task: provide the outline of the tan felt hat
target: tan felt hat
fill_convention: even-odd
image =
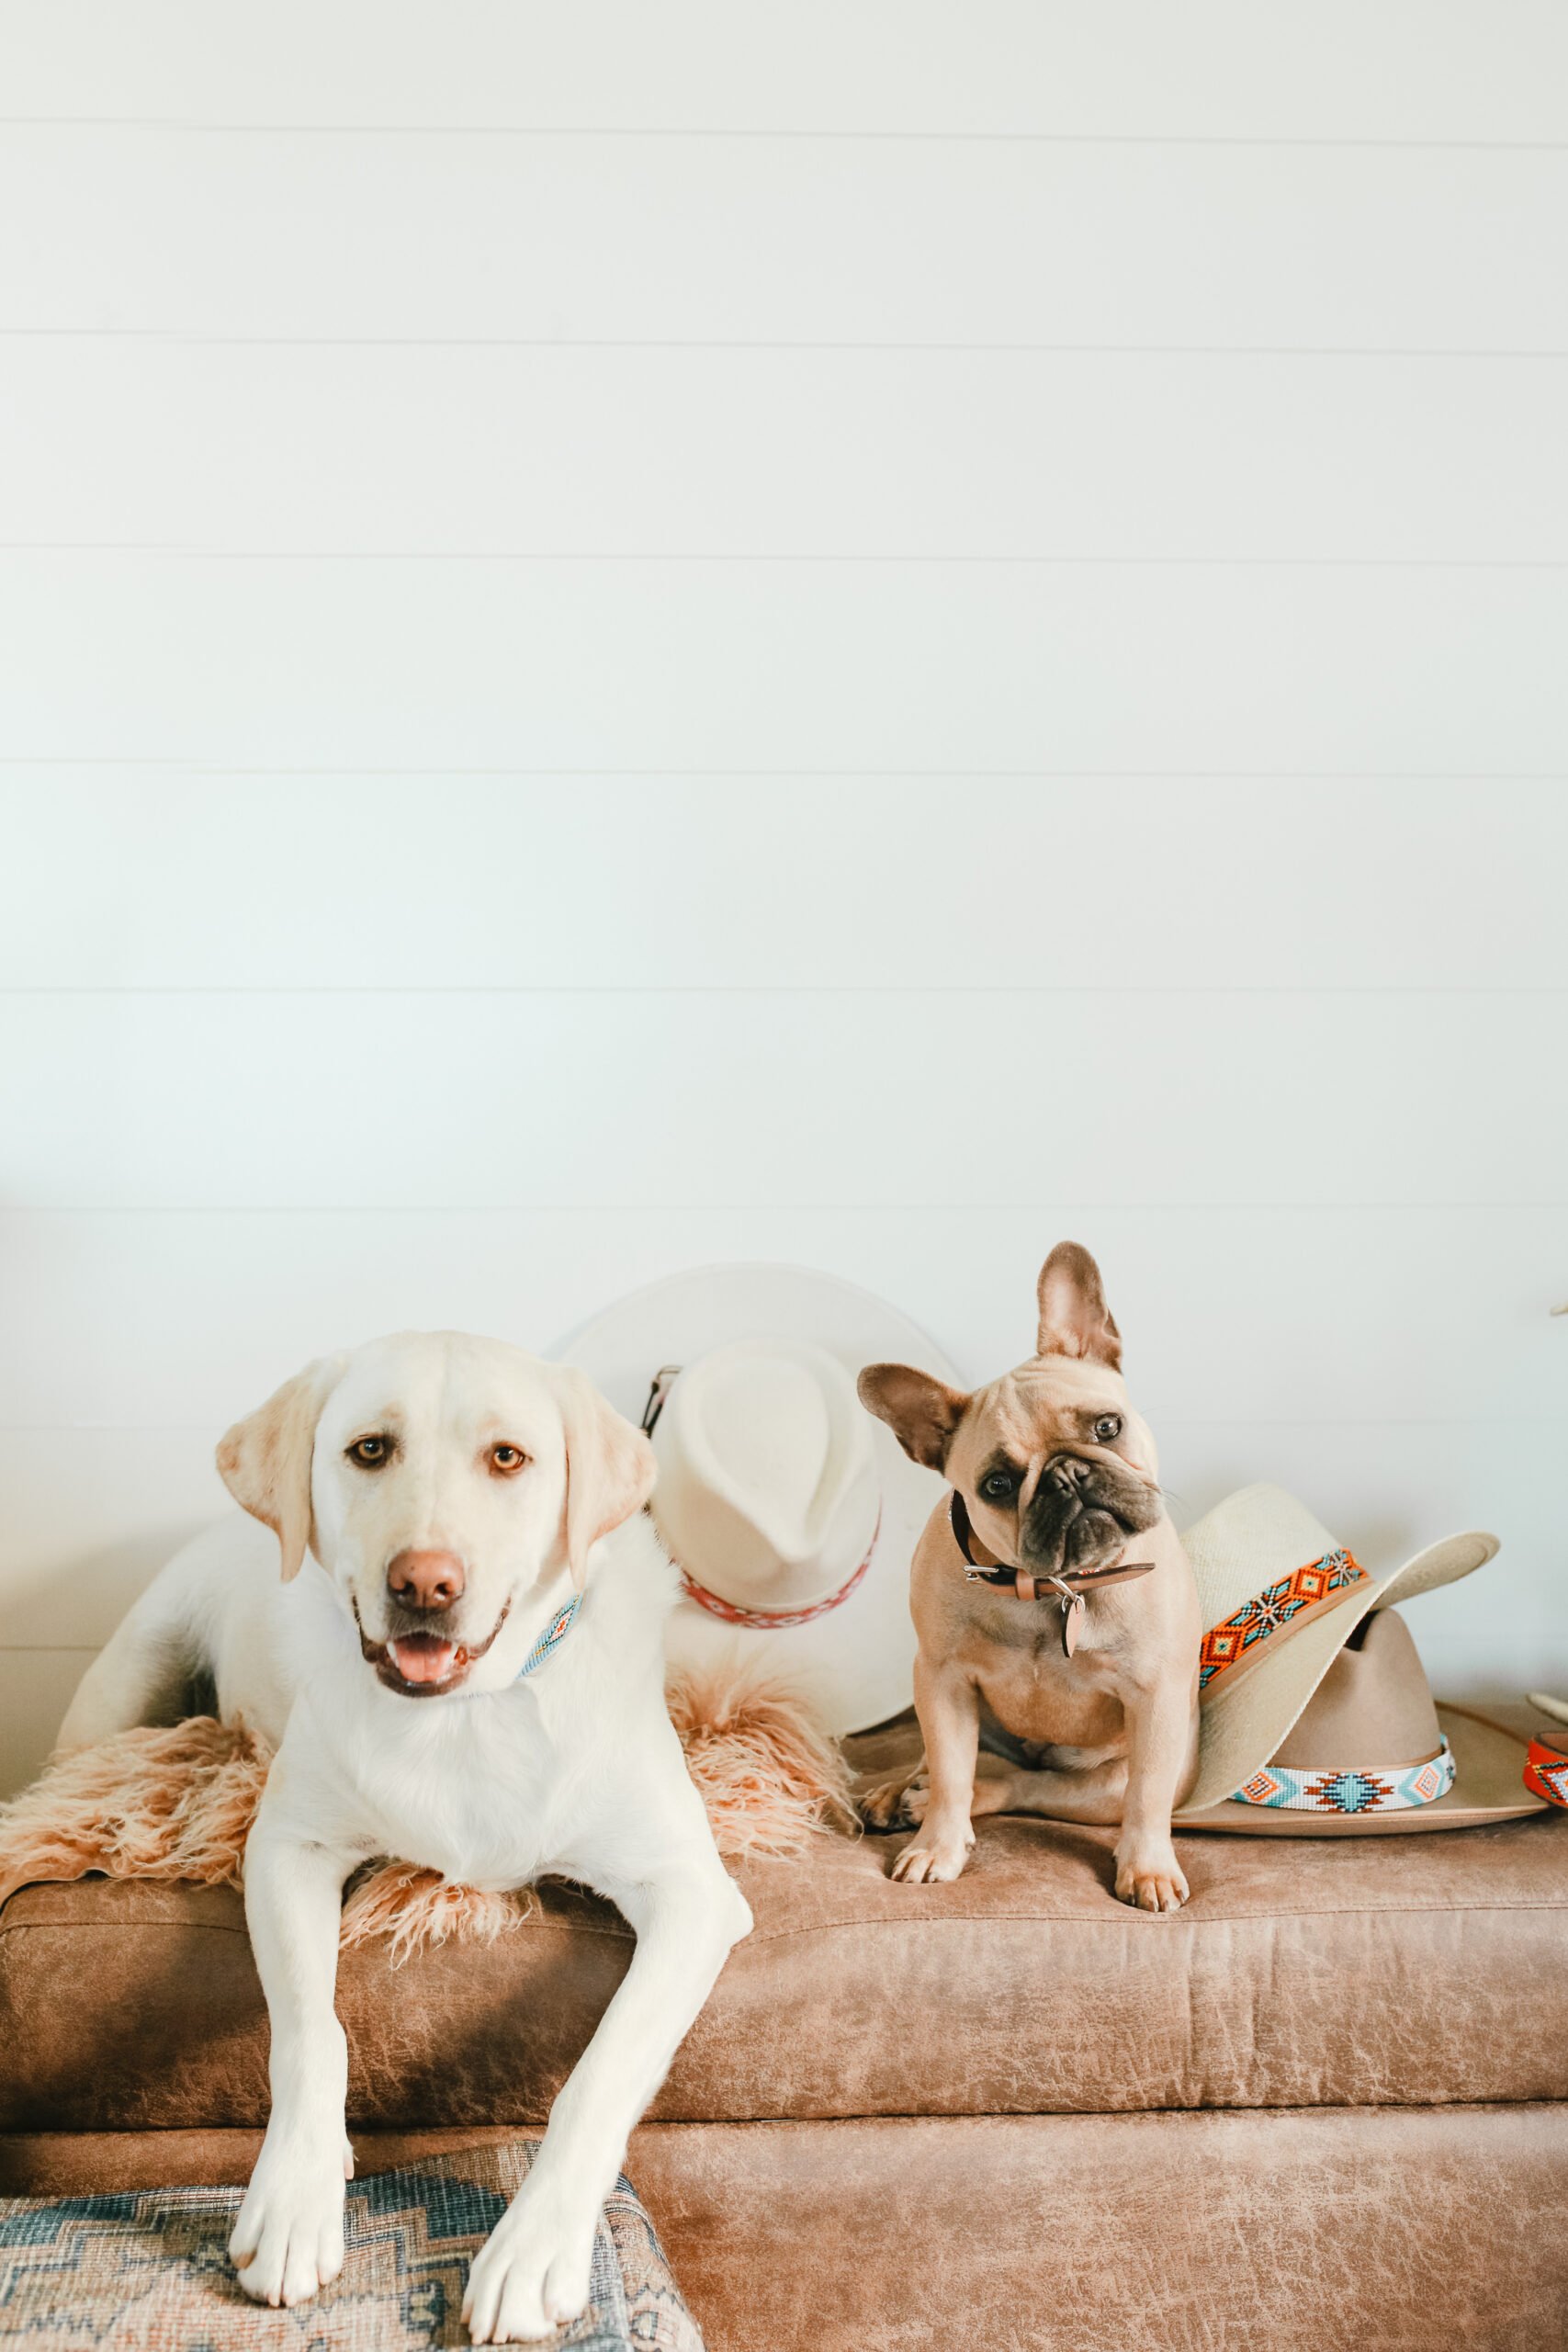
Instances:
[[[1272,1836],[1367,1835],[1472,1826],[1547,1809],[1523,1782],[1526,1742],[1470,1712],[1436,1706],[1410,1633],[1391,1605],[1471,1574],[1495,1555],[1496,1538],[1481,1531],[1454,1534],[1425,1548],[1393,1570],[1374,1576],[1292,1496],[1261,1484],[1229,1498],[1183,1535],[1202,1604],[1200,1774],[1175,1826]]]

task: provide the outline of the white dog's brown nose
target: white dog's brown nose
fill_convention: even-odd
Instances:
[[[404,1608],[420,1612],[436,1612],[451,1607],[464,1593],[466,1579],[462,1562],[453,1554],[441,1550],[405,1549],[395,1555],[389,1565],[386,1580],[392,1598]]]

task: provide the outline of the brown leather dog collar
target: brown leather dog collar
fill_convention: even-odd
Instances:
[[[1047,1596],[1055,1598],[1062,1611],[1062,1638],[1064,1656],[1073,1656],[1085,1613],[1085,1593],[1150,1574],[1155,1563],[1117,1564],[1101,1570],[1068,1573],[1040,1579],[1021,1566],[999,1561],[990,1569],[975,1561],[973,1530],[964,1498],[955,1487],[950,1493],[950,1521],[956,1544],[966,1564],[964,1573],[966,1579],[1014,1589],[1019,1600],[1032,1601]]]

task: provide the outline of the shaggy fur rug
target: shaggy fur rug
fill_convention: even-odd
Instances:
[[[239,1884],[245,1839],[260,1802],[272,1750],[255,1733],[204,1715],[167,1727],[134,1729],[51,1762],[29,1790],[0,1807],[0,1903],[23,1883],[75,1879],[94,1871],[115,1876]],[[722,1855],[798,1855],[817,1834],[856,1826],[847,1763],[797,1695],[752,1673],[673,1679],[667,1694],[671,1716]],[[488,1941],[527,1918],[534,1904],[528,1889],[499,1894],[451,1883],[431,1871],[391,1859],[368,1864],[349,1883],[342,1917],[344,1947],[387,1937],[395,1964],[424,1946],[457,1939]]]

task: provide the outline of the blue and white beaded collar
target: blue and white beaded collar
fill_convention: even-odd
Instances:
[[[532,1675],[563,1642],[576,1619],[583,1598],[581,1592],[574,1592],[570,1599],[558,1610],[534,1642],[514,1679],[520,1681]]]

